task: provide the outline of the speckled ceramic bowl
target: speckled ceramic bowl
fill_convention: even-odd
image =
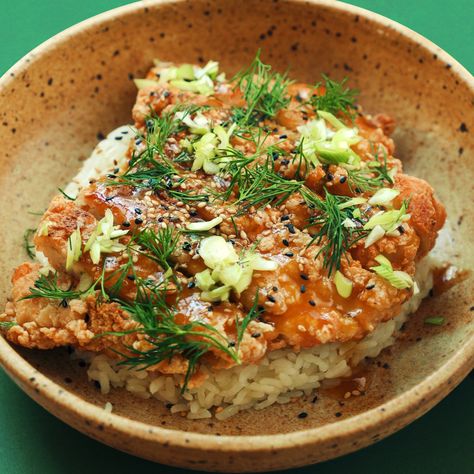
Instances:
[[[220,60],[223,68],[232,72],[248,62],[260,47],[266,60],[282,71],[290,66],[293,77],[312,82],[322,71],[338,77],[349,75],[353,84],[362,91],[360,101],[368,111],[384,111],[397,118],[397,150],[409,172],[430,180],[447,207],[454,241],[450,259],[462,267],[473,267],[474,136],[473,77],[447,54],[421,36],[385,18],[339,2],[325,1],[192,0],[139,2],[95,17],[58,35],[22,59],[0,81],[0,140],[3,145],[0,163],[0,195],[2,223],[0,230],[0,305],[5,303],[11,269],[26,257],[21,252],[22,232],[38,219],[27,212],[43,210],[54,192],[72,177],[101,134],[129,120],[136,91],[130,78],[143,76],[154,57],[175,61],[202,62],[209,58]],[[111,415],[102,410],[106,399],[86,378],[85,369],[61,351],[28,351],[13,347],[0,338],[0,360],[5,370],[26,393],[56,416],[87,435],[129,453],[166,464],[199,469],[242,472],[270,470],[313,463],[353,451],[385,437],[422,415],[451,391],[473,367],[474,344],[473,281],[469,279],[441,296],[428,299],[408,324],[401,340],[369,369],[373,381],[367,395],[343,403],[322,394],[314,404],[311,399],[239,415],[227,421],[191,421],[171,414],[157,401],[143,401],[120,389],[109,395],[115,411]],[[422,321],[426,315],[444,315],[448,323],[442,327],[426,327]],[[296,417],[302,411],[309,413],[305,419]]]

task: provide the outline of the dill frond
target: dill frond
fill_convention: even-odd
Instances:
[[[31,240],[32,237],[36,231],[36,229],[31,228],[27,228],[29,229],[26,229],[23,235],[23,240],[24,248],[29,258],[33,260],[35,258],[35,254],[34,250],[35,248]]]
[[[271,66],[263,63],[260,58],[260,49],[255,58],[248,68],[238,73],[233,79],[237,86],[242,91],[247,107],[234,109],[233,114],[233,122],[243,125],[251,123],[255,123],[262,119],[274,117],[278,111],[286,106],[289,102],[289,98],[287,95],[287,87],[291,83],[286,74],[281,74],[272,71]]]
[[[302,190],[302,194],[308,206],[314,210],[314,214],[310,217],[309,226],[315,226],[319,229],[312,236],[310,244],[322,245],[316,256],[323,255],[323,264],[330,276],[335,271],[340,269],[341,261],[351,247],[367,234],[362,225],[355,227],[346,227],[342,224],[347,218],[356,223],[359,221],[352,216],[356,206],[351,206],[341,209],[340,205],[348,201],[350,197],[334,195],[326,191],[324,201],[306,188]]]
[[[322,73],[323,83],[316,83],[315,90],[324,85],[325,91],[324,95],[314,94],[310,99],[310,103],[315,110],[320,110],[329,112],[336,115],[336,114],[341,113],[352,116],[355,108],[355,101],[359,91],[346,87],[347,77],[340,82],[334,81]]]

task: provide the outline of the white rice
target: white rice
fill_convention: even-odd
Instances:
[[[107,394],[113,388],[124,388],[139,397],[147,399],[153,397],[171,406],[171,413],[184,412],[189,419],[211,418],[214,414],[217,419],[224,420],[240,411],[251,408],[260,410],[276,403],[283,404],[303,395],[308,395],[320,386],[322,381],[349,376],[353,367],[366,357],[377,357],[383,349],[393,344],[398,330],[410,314],[416,311],[433,284],[432,271],[439,264],[436,258],[428,256],[418,263],[415,279],[418,287],[416,293],[403,307],[401,312],[396,318],[380,324],[373,332],[358,342],[324,344],[295,353],[291,348],[270,352],[256,365],[238,366],[213,372],[203,367],[208,377],[202,385],[188,390],[181,396],[179,384],[183,380],[177,375],[158,375],[118,365],[116,361],[104,355],[90,355],[89,379],[99,383],[102,393]],[[110,172],[115,168],[121,168],[127,163],[126,151],[134,134],[132,126],[122,126],[110,133],[96,148],[79,173],[65,191],[74,196],[93,179]],[[112,405],[106,405],[107,412],[112,409]],[[116,136],[123,136],[122,140],[116,140]]]
[[[373,332],[358,342],[324,344],[295,353],[292,349],[287,349],[270,352],[256,365],[239,366],[214,372],[204,368],[208,376],[207,380],[199,387],[190,389],[181,396],[179,385],[181,380],[180,376],[151,374],[147,372],[116,365],[115,361],[104,355],[93,356],[88,372],[89,379],[99,382],[102,393],[107,394],[113,388],[124,388],[142,398],[153,397],[167,404],[172,404],[171,413],[184,412],[189,419],[211,418],[214,412],[217,419],[223,420],[242,410],[251,408],[259,410],[276,403],[282,404],[287,403],[293,398],[308,395],[320,386],[323,380],[334,379],[349,376],[353,367],[366,357],[377,357],[383,349],[393,344],[398,330],[410,314],[417,310],[423,298],[427,295],[433,284],[432,271],[437,265],[437,261],[429,256],[419,263],[415,279],[420,290],[403,307],[402,311],[396,318],[380,324]]]

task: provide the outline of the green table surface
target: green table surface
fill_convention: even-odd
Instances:
[[[55,418],[33,402],[0,371],[0,474],[73,474],[113,472],[117,474],[139,472],[163,472],[173,474],[183,474],[187,471],[158,465],[127,455],[100,444],[75,431]],[[314,466],[286,471],[296,474],[329,474],[346,472],[371,474],[426,473],[454,474],[474,473],[474,378],[472,373],[453,393],[427,414],[401,431],[374,445],[350,455]],[[10,66],[35,46],[69,26],[105,10],[130,2],[121,0],[0,0],[0,74],[4,73]],[[433,41],[450,53],[470,71],[474,71],[474,56],[472,46],[474,38],[474,0],[459,0],[455,2],[439,0],[352,0],[350,3],[378,12],[417,31]]]

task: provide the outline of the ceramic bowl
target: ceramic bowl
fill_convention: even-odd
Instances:
[[[473,268],[474,134],[474,78],[445,52],[419,35],[386,18],[340,2],[326,1],[195,0],[138,2],[100,15],[62,32],[23,58],[0,81],[0,141],[4,144],[0,164],[0,213],[4,225],[0,227],[0,306],[4,304],[10,286],[9,278],[12,268],[26,258],[21,249],[22,232],[38,219],[27,211],[42,211],[58,187],[68,182],[102,134],[129,120],[136,92],[132,78],[143,76],[153,58],[200,63],[212,58],[220,61],[223,69],[232,72],[247,64],[261,47],[264,59],[283,71],[289,67],[293,77],[312,83],[322,71],[338,78],[349,75],[353,86],[361,90],[360,103],[369,111],[383,111],[395,117],[398,125],[395,137],[398,153],[408,172],[429,180],[447,207],[453,240],[449,258],[458,266]],[[87,379],[85,370],[64,351],[30,351],[11,346],[0,337],[0,360],[5,370],[24,391],[53,414],[85,434],[125,452],[165,464],[211,471],[264,471],[304,465],[332,458],[374,443],[416,419],[445,397],[473,367],[474,350],[473,283],[472,277],[443,295],[427,299],[418,313],[412,317],[398,343],[370,367],[371,386],[366,395],[343,403],[326,395],[260,411],[244,412],[226,421],[207,420],[193,421],[171,414],[157,401],[141,400],[122,390],[114,390],[108,398],[115,408],[111,415],[103,409],[106,399]],[[442,314],[448,323],[439,327],[423,325],[424,315]],[[309,414],[303,419],[296,416],[303,410]]]

